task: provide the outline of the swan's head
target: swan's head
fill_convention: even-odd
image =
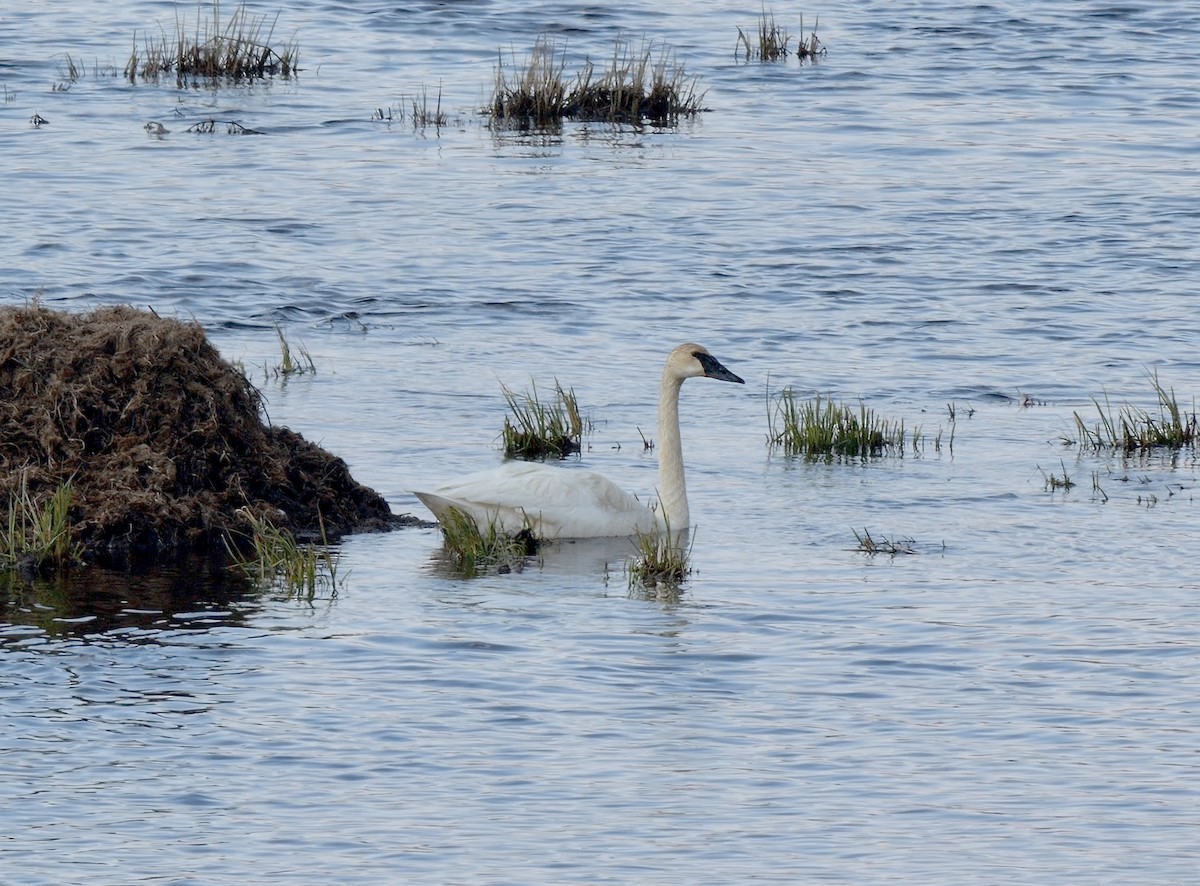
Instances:
[[[705,347],[692,343],[686,343],[676,347],[669,356],[665,367],[666,373],[680,380],[695,377],[704,377],[736,383],[744,384],[744,380],[729,370],[714,357],[710,353]]]

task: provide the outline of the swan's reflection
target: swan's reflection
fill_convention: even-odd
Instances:
[[[674,604],[679,602],[685,591],[687,574],[686,559],[689,555],[691,532],[685,531],[673,534],[669,548],[684,558],[685,570],[678,577],[647,580],[638,576],[637,567],[646,554],[637,537],[611,537],[559,540],[540,543],[535,553],[501,563],[482,564],[466,569],[444,544],[434,551],[430,565],[434,573],[446,578],[467,579],[488,575],[521,573],[533,571],[542,576],[602,579],[605,585],[626,588],[630,597],[656,602]]]

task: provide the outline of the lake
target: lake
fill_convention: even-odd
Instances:
[[[299,49],[299,75],[240,84],[127,81],[121,73],[135,40],[196,25],[195,5],[127,0],[80,9],[15,0],[0,10],[1,302],[76,310],[125,303],[196,321],[265,393],[268,417],[337,453],[398,512],[428,517],[411,491],[499,463],[505,386],[572,386],[593,426],[575,466],[601,471],[634,492],[654,494],[654,417],[662,360],[675,343],[701,341],[747,385],[686,384],[680,406],[694,531],[690,577],[677,596],[630,591],[628,539],[557,545],[516,572],[464,578],[445,570],[436,528],[351,537],[339,546],[341,587],[308,600],[197,567],[0,583],[0,863],[13,883],[696,883],[770,882],[1191,883],[1200,864],[1200,595],[1197,591],[1197,454],[1192,448],[1130,455],[1082,446],[1075,416],[1094,426],[1100,402],[1158,413],[1154,376],[1193,414],[1200,385],[1200,101],[1194,81],[1200,9],[1163,2],[859,2],[773,9],[794,40],[815,28],[828,53],[814,63],[738,59],[737,33],[757,28],[758,4],[307,2],[249,8]],[[539,34],[551,37],[570,76],[589,58],[603,65],[618,38],[669,53],[705,89],[704,112],[667,127],[569,123],[554,132],[491,127],[485,115],[499,64],[520,68]],[[869,408],[917,433],[917,445],[868,461],[787,459],[766,445],[771,404],[783,388]],[[278,330],[311,355],[316,373],[280,378]],[[412,101],[442,107],[444,126],[413,125]],[[902,552],[863,553],[864,532]]]

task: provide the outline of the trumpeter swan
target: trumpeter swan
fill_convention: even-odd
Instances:
[[[655,509],[597,473],[518,461],[508,462],[497,469],[469,476],[431,491],[414,493],[440,521],[451,507],[470,517],[482,530],[492,523],[512,534],[528,527],[537,538],[549,539],[621,536],[689,527],[689,517],[677,404],[682,383],[690,377],[704,377],[741,384],[745,381],[730,371],[700,345],[688,343],[675,347],[666,361],[661,380],[658,423],[659,441],[659,503]]]

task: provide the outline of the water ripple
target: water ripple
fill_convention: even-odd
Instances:
[[[303,69],[295,80],[215,89],[129,83],[114,73],[134,34],[176,19],[173,5],[159,1],[68,10],[27,2],[0,19],[5,300],[79,309],[124,302],[198,320],[263,386],[272,418],[324,443],[403,511],[419,507],[408,490],[498,461],[499,384],[570,383],[596,423],[581,461],[645,495],[655,488],[652,433],[660,355],[679,339],[703,340],[749,382],[741,392],[686,389],[682,408],[696,533],[692,577],[679,599],[644,599],[626,588],[627,544],[563,546],[523,572],[463,582],[432,567],[440,539],[429,529],[347,540],[348,586],[332,600],[289,600],[211,573],[103,574],[0,582],[0,756],[7,762],[0,803],[20,814],[0,857],[27,882],[205,882],[691,882],[889,880],[1190,883],[1195,876],[1197,616],[1192,572],[1196,454],[1128,459],[1062,445],[1098,396],[1154,408],[1148,370],[1187,396],[1198,387],[1197,252],[1195,10],[1157,2],[1059,4],[837,3],[819,13],[828,56],[815,65],[740,63],[732,57],[737,27],[753,28],[756,8],[491,2],[299,3],[279,13],[278,33],[297,32]],[[542,31],[557,37],[570,65],[607,58],[619,33],[669,43],[707,90],[705,114],[670,129],[570,125],[547,135],[491,130],[480,117],[500,54],[520,60]],[[767,396],[783,387],[867,404],[921,432],[924,446],[878,462],[805,463],[765,452]],[[451,120],[437,129],[372,117],[436,90]],[[280,382],[264,369],[279,358],[275,326],[312,353],[317,374]],[[914,541],[916,554],[887,558],[854,549],[860,529]],[[263,136],[187,132],[207,119],[235,120]],[[88,64],[86,76],[57,90],[66,51]],[[1046,489],[1046,471],[1071,475],[1070,491]]]

